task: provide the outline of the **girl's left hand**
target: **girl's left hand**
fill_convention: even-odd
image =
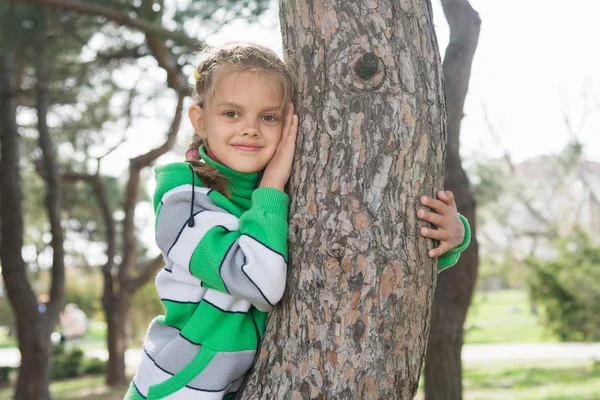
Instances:
[[[454,200],[454,194],[450,191],[440,191],[436,194],[439,200],[433,199],[427,196],[422,196],[420,200],[422,204],[436,211],[436,212],[427,211],[423,209],[417,210],[417,217],[431,223],[437,227],[437,229],[422,227],[420,231],[421,236],[439,241],[439,246],[429,251],[428,255],[432,258],[441,256],[445,253],[459,246],[463,243],[465,232],[464,226],[458,215],[456,204]]]

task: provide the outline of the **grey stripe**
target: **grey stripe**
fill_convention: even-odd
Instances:
[[[266,303],[266,300],[257,287],[242,271],[242,266],[246,264],[246,258],[237,241],[232,245],[223,261],[220,271],[220,275],[228,290],[234,297],[246,300],[255,304],[257,299],[262,303]]]
[[[156,242],[161,251],[166,254],[176,241],[190,216],[191,196],[191,186],[189,191],[185,191],[173,194],[168,198],[167,203],[162,206],[158,218],[158,228],[156,234]],[[229,214],[224,210],[215,205],[206,194],[196,191],[195,196],[194,209],[194,213],[204,210],[223,212]]]
[[[191,362],[201,349],[200,345],[193,344],[182,337],[178,329],[167,326],[163,326],[154,321],[150,325],[144,345],[144,349],[155,362],[159,368],[174,375],[180,371]],[[235,352],[219,352],[200,374],[187,385],[193,389],[216,391],[225,389],[234,381],[241,379],[252,366],[255,355],[255,349]]]
[[[202,388],[206,390],[221,390],[226,388],[231,382],[236,381],[244,376],[250,369],[254,361],[255,354],[255,350],[245,350],[247,351],[229,352],[222,352],[218,353],[197,378],[194,379],[188,386],[195,388]]]
[[[154,359],[167,344],[174,339],[179,336],[179,330],[175,328],[158,324],[155,318],[150,324],[143,346],[147,353]]]

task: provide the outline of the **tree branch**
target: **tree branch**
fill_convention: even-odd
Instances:
[[[148,262],[140,268],[141,270],[139,274],[135,278],[131,278],[127,283],[127,284],[133,293],[140,287],[153,277],[164,265],[164,260],[162,255],[158,255],[158,256]]]
[[[119,274],[119,279],[121,283],[126,282],[131,279],[132,271],[137,259],[137,242],[135,236],[134,216],[139,194],[140,176],[141,170],[149,165],[172,148],[175,143],[176,137],[180,127],[181,121],[181,113],[185,96],[182,92],[178,92],[178,100],[172,122],[165,141],[161,146],[130,160],[129,171],[129,178],[126,189],[124,207],[125,217],[123,222],[124,250],[123,262]]]
[[[64,235],[61,224],[61,199],[62,195],[60,178],[54,145],[47,123],[47,115],[49,110],[48,85],[50,79],[46,52],[47,38],[42,34],[36,46],[36,61],[35,70],[36,74],[35,97],[35,104],[37,111],[39,142],[42,153],[43,168],[46,173],[46,193],[45,200],[52,238],[51,243],[53,254],[51,277],[50,300],[44,315],[49,327],[54,327],[58,320],[58,316],[63,307],[64,299],[65,275],[64,254]],[[43,29],[45,28],[45,15]]]
[[[58,8],[84,14],[103,17],[120,25],[137,29],[147,34],[154,35],[163,39],[169,39],[180,42],[193,48],[203,49],[204,44],[191,37],[181,30],[171,30],[129,14],[124,14],[119,11],[112,8],[86,2],[75,0],[12,0],[13,3],[33,4],[44,7]]]

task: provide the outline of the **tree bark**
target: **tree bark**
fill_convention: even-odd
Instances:
[[[444,188],[453,191],[458,209],[469,220],[471,227],[471,244],[463,253],[456,266],[440,274],[434,299],[434,304],[425,365],[425,400],[462,400],[462,372],[461,351],[463,343],[463,327],[477,276],[478,260],[478,247],[476,236],[475,200],[466,174],[462,167],[459,151],[460,125],[471,72],[472,61],[477,47],[481,21],[478,15],[467,0],[442,0],[442,5],[450,27],[450,41],[444,59],[443,66],[446,88],[446,96],[448,115],[448,140]]]
[[[422,225],[416,218],[419,196],[442,189],[445,146],[445,110],[441,66],[429,1],[309,1],[280,2],[280,13],[286,58],[296,67],[301,95],[296,102],[301,121],[294,170],[290,186],[292,201],[290,219],[290,262],[286,294],[282,302],[271,314],[256,365],[239,399],[412,399],[416,392],[429,329],[429,319],[437,273],[436,263],[426,256],[433,243],[420,238],[418,231]]]
[[[36,40],[35,65],[36,74],[35,105],[37,110],[39,141],[43,156],[42,163],[47,180],[46,189],[46,206],[48,213],[52,238],[51,244],[53,251],[52,278],[50,292],[50,300],[43,315],[38,313],[36,297],[28,281],[25,263],[21,255],[23,244],[23,232],[22,185],[20,175],[19,154],[20,138],[16,122],[17,100],[17,87],[12,70],[13,65],[8,55],[2,56],[0,69],[2,93],[1,117],[2,145],[1,176],[1,190],[3,194],[1,209],[2,231],[2,257],[3,273],[8,295],[16,317],[21,362],[15,394],[15,399],[49,399],[49,359],[51,347],[50,336],[56,323],[64,301],[64,263],[63,234],[60,217],[61,203],[61,189],[57,163],[52,141],[46,120],[49,105],[48,92],[49,73],[45,51],[46,46],[45,15],[42,9],[39,13],[41,30]]]
[[[38,313],[36,297],[27,279],[26,266],[21,254],[23,243],[23,224],[22,187],[19,164],[20,154],[20,137],[16,121],[17,102],[15,96],[17,92],[9,54],[4,54],[0,59],[0,87],[2,91],[2,98],[0,102],[0,132],[1,148],[0,171],[0,191],[2,195],[0,207],[1,234],[0,257],[6,290],[15,315],[21,360],[19,375],[14,398],[18,400],[43,400],[50,399],[48,388],[48,361],[50,344],[49,333]]]
[[[0,259],[7,293],[16,318],[17,332],[21,354],[21,366],[14,399],[49,399],[46,370],[47,362],[38,364],[38,360],[47,360],[48,346],[40,345],[43,332],[37,310],[36,297],[27,279],[26,266],[21,254],[23,243],[23,224],[22,187],[19,164],[20,154],[20,137],[16,121],[17,102],[15,97],[17,92],[9,54],[4,54],[0,59],[0,87],[2,91],[2,99],[0,103],[0,130],[1,148],[0,171],[0,191],[2,195],[0,207],[1,235]]]

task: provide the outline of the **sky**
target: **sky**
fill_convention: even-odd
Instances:
[[[479,13],[482,23],[478,47],[474,60],[461,133],[462,157],[497,157],[506,149],[517,162],[536,155],[556,153],[569,141],[569,133],[565,125],[565,116],[572,120],[577,136],[585,145],[584,150],[586,157],[600,162],[600,54],[598,41],[600,37],[600,0],[504,0],[500,1],[470,0],[471,5]],[[249,25],[242,21],[232,23],[217,34],[208,38],[209,45],[234,40],[248,40],[269,46],[281,52],[281,43],[277,10],[273,9],[263,16],[259,25]],[[449,41],[449,30],[439,0],[432,0],[434,8],[434,21],[442,56]],[[594,103],[598,110],[583,118],[587,103]],[[490,124],[496,136],[490,133]],[[583,121],[583,129],[578,129]]]

